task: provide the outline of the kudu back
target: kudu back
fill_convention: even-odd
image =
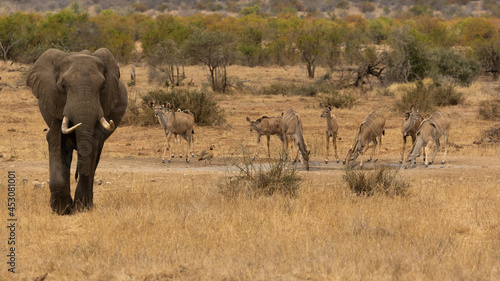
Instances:
[[[252,161],[258,156],[258,152],[262,135],[266,136],[267,140],[268,160],[270,157],[270,135],[277,135],[279,139],[283,142],[283,138],[280,125],[281,121],[281,116],[275,117],[261,116],[263,117],[257,119],[257,120],[253,121],[248,117],[246,117],[247,122],[249,122],[250,130],[251,133],[254,129],[258,135],[257,142],[257,146],[252,157]]]
[[[355,139],[353,146],[349,149],[344,163],[351,164],[359,155],[364,153],[368,148],[370,143],[373,142],[373,149],[371,154],[367,161],[368,162],[372,160],[375,150],[378,144],[378,150],[377,157],[380,153],[380,147],[382,143],[382,137],[385,133],[385,126],[386,118],[380,113],[376,111],[372,111],[360,125],[357,133]],[[360,168],[363,164],[362,158],[360,162]]]
[[[293,141],[301,155],[305,166],[306,170],[309,170],[309,157],[310,151],[307,151],[303,135],[302,123],[300,117],[294,109],[290,109],[282,114],[281,123],[280,127],[281,127],[284,145],[285,152],[288,148],[288,136],[292,142]],[[298,158],[297,156],[294,162],[297,162]]]
[[[423,120],[417,133],[417,138],[413,147],[406,166],[407,167],[412,165],[415,159],[422,148],[424,149],[424,163],[426,168],[428,165],[433,163],[440,146],[440,137],[444,135],[444,144],[445,148],[444,157],[442,163],[443,165],[445,163],[446,159],[447,150],[446,146],[449,133],[449,130],[451,126],[449,116],[445,113],[437,111],[428,118]],[[435,142],[436,148],[432,159],[429,163],[429,157],[428,153],[430,148]]]

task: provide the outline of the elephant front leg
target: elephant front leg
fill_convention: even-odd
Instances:
[[[49,149],[49,159],[50,181],[49,186],[51,195],[50,198],[50,205],[53,211],[59,215],[70,214],[73,202],[70,191],[70,169],[72,158],[73,148],[63,145],[65,136],[61,136],[60,127],[61,122],[60,122],[54,126],[51,126],[51,128],[47,134],[47,138]]]

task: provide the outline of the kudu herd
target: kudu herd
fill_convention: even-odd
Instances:
[[[411,106],[410,111],[405,113],[401,128],[403,139],[400,162],[404,168],[412,167],[416,157],[420,156],[420,151],[423,151],[425,167],[433,163],[440,145],[440,137],[444,134],[444,144],[445,148],[443,164],[446,160],[446,146],[450,125],[449,117],[444,113],[438,111],[431,115],[428,119],[424,119],[415,106]],[[245,117],[251,132],[255,130],[257,134],[257,145],[252,157],[253,162],[258,155],[261,138],[265,134],[267,141],[267,158],[270,159],[270,135],[275,135],[281,140],[283,147],[283,152],[288,155],[290,143],[293,155],[293,146],[297,147],[297,153],[293,161],[295,164],[301,158],[307,171],[309,168],[309,158],[310,152],[306,147],[304,137],[302,120],[297,112],[293,109],[289,109],[278,116],[273,117],[263,116],[253,121],[249,117]],[[379,156],[382,142],[382,137],[385,133],[386,117],[378,111],[371,111],[359,126],[354,139],[354,143],[348,151],[343,163],[351,167],[356,159],[367,151],[372,142],[372,151],[366,162],[379,159],[374,157],[375,151],[378,147],[377,157]],[[162,163],[164,163],[166,150],[170,150],[170,137],[179,135],[187,141],[186,163],[189,162],[189,146],[194,153],[193,129],[194,125],[194,116],[189,110],[173,112],[169,103],[165,103],[160,106],[150,105],[155,110],[155,114],[163,128],[167,137],[163,154]],[[329,162],[330,137],[332,141],[335,158],[339,164],[339,158],[337,150],[337,142],[339,125],[332,111],[332,107],[328,106],[322,110],[320,117],[326,120],[325,135],[326,139],[325,164]],[[412,148],[405,162],[406,139],[409,135],[412,139]],[[429,150],[433,144],[437,146],[431,161],[429,161]],[[363,159],[359,160],[359,167],[363,168]],[[175,154],[171,153],[168,163]],[[213,158],[213,152],[211,153],[209,158]],[[201,160],[206,160],[202,156]]]

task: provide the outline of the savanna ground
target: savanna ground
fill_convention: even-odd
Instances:
[[[0,204],[3,223],[7,225],[7,171],[15,171],[17,180],[16,199],[16,274],[7,272],[8,234],[6,226],[0,230],[0,280],[31,280],[46,275],[46,280],[301,280],[500,280],[500,148],[498,144],[472,144],[495,122],[478,119],[479,102],[498,97],[500,84],[486,76],[463,90],[466,96],[464,105],[441,108],[453,118],[447,163],[441,166],[442,150],[437,154],[436,163],[424,169],[420,158],[416,169],[399,170],[398,177],[411,185],[405,196],[357,196],[348,189],[342,177],[345,173],[342,161],[359,125],[370,111],[377,109],[387,116],[386,130],[378,163],[367,165],[368,170],[375,165],[397,168],[402,144],[400,129],[402,115],[393,110],[393,100],[399,96],[397,88],[409,85],[393,85],[395,96],[379,95],[376,90],[356,93],[359,102],[352,109],[335,109],[334,113],[340,125],[338,147],[341,163],[336,163],[330,150],[330,164],[323,164],[325,147],[324,132],[325,120],[320,117],[319,97],[261,96],[239,92],[215,97],[226,114],[227,126],[195,128],[195,153],[216,144],[215,155],[211,166],[193,159],[189,165],[177,157],[169,164],[160,164],[165,137],[159,125],[152,127],[121,126],[107,142],[97,171],[94,191],[95,208],[91,211],[68,216],[58,216],[52,213],[48,204],[48,154],[43,122],[34,97],[24,83],[23,73],[29,66],[14,64],[0,64],[0,170],[2,174]],[[302,180],[296,197],[279,195],[252,197],[243,195],[228,199],[219,189],[235,171],[234,165],[253,152],[256,145],[256,133],[250,133],[245,117],[255,119],[263,115],[276,116],[288,108],[296,109],[303,120],[306,143],[311,152],[311,172],[304,171],[302,164],[296,164]],[[249,68],[232,66],[228,74],[241,78],[249,88],[278,82],[308,82],[304,70],[298,67],[278,68]],[[132,99],[157,87],[147,82],[146,67],[138,65],[136,69],[138,83],[128,91]],[[190,67],[186,69],[187,81],[205,81],[207,72],[202,67]],[[280,143],[276,137],[271,137],[272,158],[277,159]],[[262,140],[258,163],[265,163],[265,139]],[[121,66],[122,76],[127,84],[131,65]]]

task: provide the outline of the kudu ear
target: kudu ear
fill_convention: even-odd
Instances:
[[[150,102],[149,105],[151,108],[154,108],[154,103],[152,102]]]
[[[246,120],[247,122],[251,123],[251,120],[247,115]]]

